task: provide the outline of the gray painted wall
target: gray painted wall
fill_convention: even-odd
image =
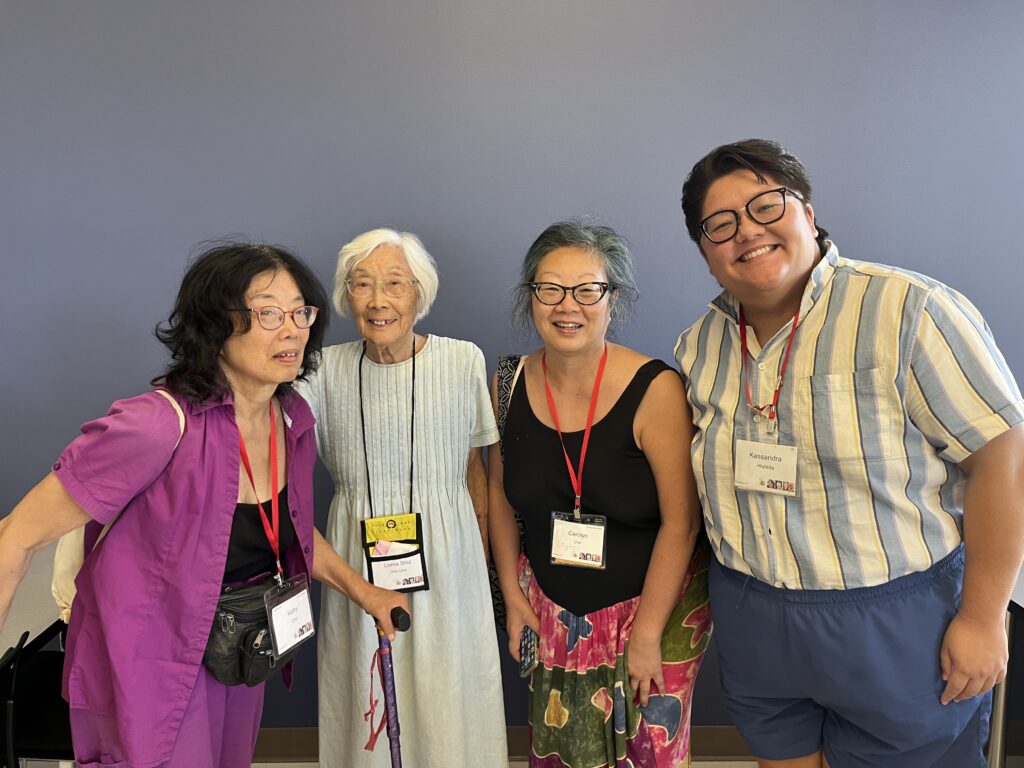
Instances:
[[[1024,158],[1021,150],[1024,5],[1014,0],[967,3],[957,1],[613,0],[364,0],[285,2],[261,0],[0,0],[0,242],[6,286],[0,306],[3,327],[0,507],[5,512],[42,475],[81,422],[104,411],[112,399],[143,390],[164,359],[150,329],[167,313],[191,246],[201,240],[235,232],[292,246],[330,280],[337,247],[364,229],[387,224],[419,233],[442,267],[441,295],[421,331],[472,339],[489,357],[526,347],[508,328],[504,300],[524,249],[548,222],[581,212],[605,219],[633,240],[643,293],[636,317],[619,339],[650,354],[668,358],[678,330],[691,322],[716,290],[684,229],[677,199],[685,173],[699,156],[719,143],[752,136],[776,137],[800,155],[813,174],[817,215],[847,256],[899,264],[944,279],[970,296],[986,315],[1014,371],[1024,372],[1024,347],[1017,333],[1023,269],[1019,249]],[[316,722],[312,656],[292,694],[271,691],[265,725],[307,725]],[[710,659],[693,714],[697,723],[726,723]],[[509,689],[509,721],[524,722],[522,688]],[[353,339],[352,325],[335,320],[329,340]]]

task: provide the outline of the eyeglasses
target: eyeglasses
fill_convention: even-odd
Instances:
[[[318,307],[308,305],[287,311],[275,306],[267,306],[242,310],[253,313],[262,327],[267,330],[275,330],[283,326],[286,315],[291,315],[294,323],[299,329],[306,329],[312,326],[319,312]]]
[[[394,277],[379,281],[364,277],[346,279],[345,283],[348,291],[352,296],[359,298],[366,298],[372,295],[378,285],[386,296],[393,298],[402,298],[415,291],[419,284],[418,280]]]
[[[527,283],[539,301],[544,305],[553,306],[560,304],[570,292],[576,302],[580,305],[587,306],[596,304],[603,298],[610,288],[610,284],[606,282],[589,282],[571,286],[564,286],[550,282]]]
[[[786,195],[788,194],[802,200],[800,196],[784,187],[761,192],[749,200],[744,207],[749,218],[757,224],[769,224],[779,220],[784,216],[786,208]],[[711,214],[700,222],[700,229],[711,242],[718,244],[731,240],[738,232],[740,217],[739,210],[722,210]]]

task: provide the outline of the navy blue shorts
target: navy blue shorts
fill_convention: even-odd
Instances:
[[[710,574],[711,605],[721,669],[721,680],[728,710],[753,753],[763,759],[792,759],[823,750],[832,768],[927,768],[974,768],[986,764],[981,751],[987,739],[991,694],[942,706],[939,697],[944,688],[939,661],[940,646],[947,627],[959,607],[964,557],[962,546],[926,571],[909,575],[880,586],[847,590],[789,590],[772,587],[713,561]]]

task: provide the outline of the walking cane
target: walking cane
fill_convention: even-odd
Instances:
[[[378,628],[380,666],[382,686],[384,693],[387,730],[390,747],[392,768],[402,768],[402,763],[400,741],[400,728],[397,707],[391,647],[390,642],[385,634]],[[391,612],[391,620],[397,631],[407,631],[411,623],[409,614],[400,607],[394,607]]]

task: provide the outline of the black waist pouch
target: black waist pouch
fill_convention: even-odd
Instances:
[[[263,595],[276,583],[272,577],[261,582],[236,588],[226,587],[219,600],[203,660],[204,665],[219,682],[228,685],[244,684],[251,687],[262,683],[294,657],[298,651],[298,645],[279,657],[275,656]]]

